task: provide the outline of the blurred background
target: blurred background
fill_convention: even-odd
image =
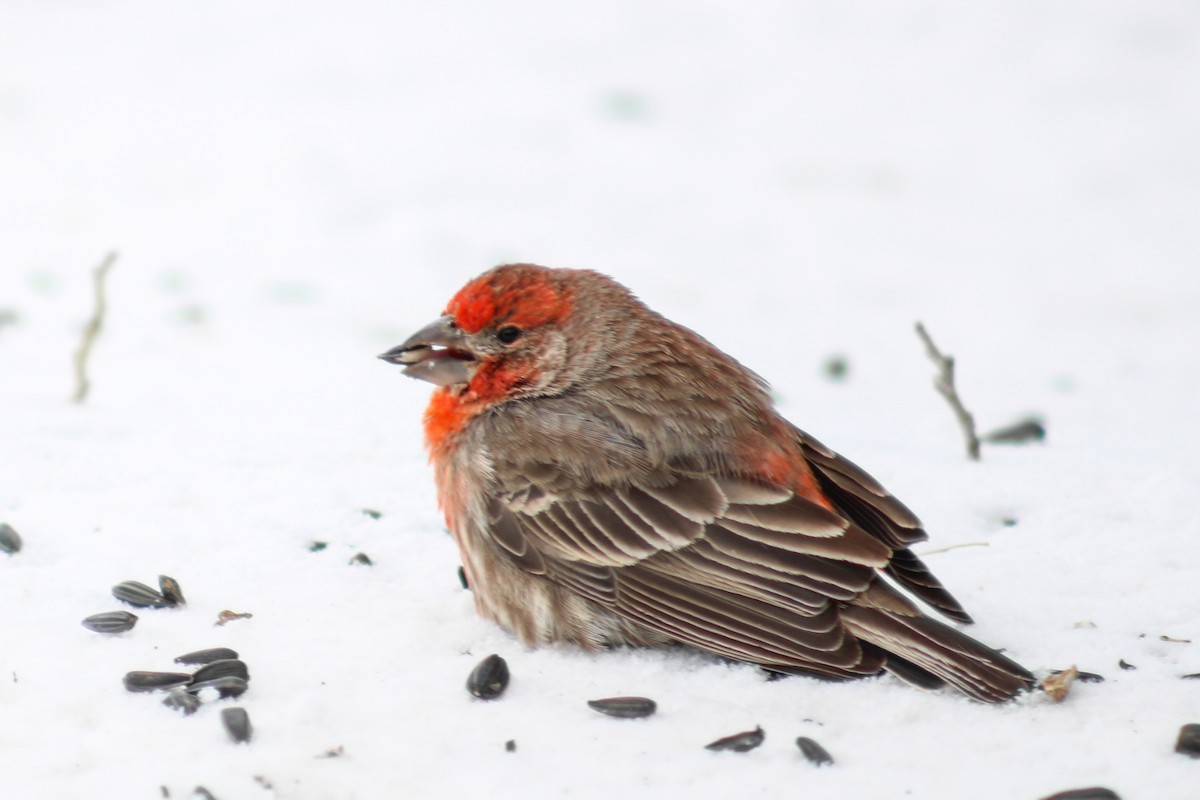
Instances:
[[[769,340],[737,327],[722,343],[762,370],[803,341],[816,351],[865,345],[853,339],[864,320],[885,318],[899,336],[921,314],[988,332],[1030,324],[1067,338],[1083,324],[1148,325],[1195,311],[1200,242],[1200,9],[1192,2],[809,2],[401,3],[354,0],[340,4],[224,0],[186,5],[143,2],[10,2],[0,15],[0,309],[49,336],[64,335],[88,313],[89,271],[111,248],[121,252],[112,280],[111,334],[148,349],[175,326],[269,338],[265,308],[284,307],[398,335],[427,318],[471,274],[512,259],[612,273],[667,313],[698,327],[723,314],[781,320]],[[63,343],[46,344],[46,381],[70,381],[49,369]]]
[[[282,796],[365,797],[402,785],[414,796],[538,796],[529,766],[547,776],[539,796],[669,793],[776,797],[794,782],[797,756],[785,734],[808,716],[847,768],[804,779],[823,796],[1034,797],[1073,786],[1141,787],[1141,796],[1184,797],[1195,779],[1169,747],[1194,684],[1195,599],[1200,533],[1194,511],[1200,456],[1200,8],[1193,0],[905,0],[898,2],[608,0],[604,3],[520,2],[4,0],[0,4],[0,518],[26,538],[22,553],[0,557],[0,748],[20,797],[147,796],[207,783],[220,798],[263,796],[255,776],[274,775]],[[981,621],[976,634],[1042,673],[1076,662],[1111,679],[1071,706],[985,709],[881,681],[851,686],[763,682],[756,674],[667,655],[526,651],[472,613],[422,453],[419,418],[429,391],[374,358],[432,319],[467,278],[506,260],[604,271],[771,380],[785,415],[874,474],[921,514],[934,538],[931,565]],[[210,705],[187,724],[120,688],[120,675],[213,643],[238,647],[257,676],[247,702],[260,734],[251,749],[228,745]],[[918,318],[957,361],[960,390],[984,431],[1033,412],[1047,421],[1046,447],[992,449],[972,468],[912,326]],[[83,630],[76,621],[113,605],[108,586],[163,572],[183,582],[188,609],[147,614],[130,635],[107,639]],[[650,692],[670,714],[619,736],[579,715],[585,696]],[[103,327],[89,358],[90,396],[74,407],[72,359],[93,306],[93,269],[113,250]],[[480,652],[512,658],[515,698],[487,708],[466,704],[461,682]],[[779,734],[744,763],[709,759],[701,743],[759,723]],[[254,621],[214,630],[211,619],[223,608],[255,612]],[[522,742],[519,762],[498,746],[515,735]],[[346,566],[353,553],[368,552],[374,567]],[[344,743],[346,760],[313,759]]]

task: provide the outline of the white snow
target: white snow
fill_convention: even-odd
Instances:
[[[1200,9],[1190,2],[663,2],[481,2],[35,2],[11,0],[0,7],[0,508],[26,545],[0,560],[0,795],[18,798],[185,797],[202,785],[218,798],[565,797],[1039,798],[1064,789],[1105,785],[1127,798],[1200,798],[1200,763],[1172,752],[1179,726],[1199,719],[1200,643]],[[419,432],[427,389],[374,358],[437,315],[457,286],[494,263],[514,260],[599,269],[628,284],[654,308],[700,332],[773,382],[786,416],[873,473],[924,518],[932,538],[929,562],[979,621],[972,633],[1042,674],[1074,664],[1107,677],[1055,705],[1041,695],[996,708],[886,679],[843,684],[765,680],[757,670],[680,652],[528,650],[475,615],[439,514]],[[219,644],[238,649],[250,667],[251,744],[232,745],[220,725],[221,700],[185,718],[120,683],[130,669],[171,669],[174,655]],[[960,390],[984,430],[1039,412],[1050,432],[1044,445],[986,448],[983,463],[969,463],[911,324],[918,318],[958,361]],[[180,580],[187,607],[143,612],[133,632],[107,637],[83,629],[83,616],[120,607],[109,588],[128,578],[153,584],[161,572]],[[87,403],[73,406],[71,359],[92,306],[91,268],[118,249]],[[494,651],[509,660],[513,684],[498,702],[472,701],[462,685],[473,664]],[[628,693],[654,697],[661,711],[645,721],[601,718],[584,701]],[[703,744],[760,724],[767,742],[747,755],[709,753]],[[815,737],[838,762],[817,770],[794,747],[797,735]],[[828,382],[819,367],[833,353],[849,358],[849,380]],[[214,628],[221,609],[254,616]],[[348,565],[362,551],[375,566]]]

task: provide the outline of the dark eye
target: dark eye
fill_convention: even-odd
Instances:
[[[523,331],[517,327],[511,326],[507,326],[498,330],[497,339],[504,344],[511,344],[521,337]]]

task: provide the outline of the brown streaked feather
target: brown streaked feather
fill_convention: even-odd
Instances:
[[[907,546],[928,539],[917,517],[866,472],[801,431],[792,428],[822,488],[838,510],[893,551],[886,572],[902,586],[953,620],[967,624],[974,622],[959,602]]]

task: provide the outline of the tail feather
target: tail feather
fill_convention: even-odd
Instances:
[[[877,609],[851,606],[843,609],[842,619],[854,634],[889,653],[889,669],[899,676],[919,685],[932,685],[927,676],[942,680],[976,700],[999,703],[1033,687],[1034,677],[1016,662],[955,629],[925,616],[906,616]]]

